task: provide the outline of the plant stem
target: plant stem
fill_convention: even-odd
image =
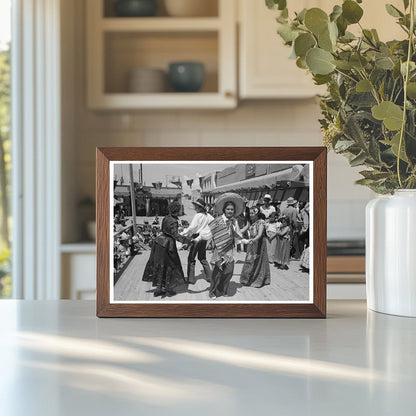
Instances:
[[[409,77],[409,71],[412,52],[413,47],[414,25],[414,0],[410,0],[410,27],[409,34],[408,51],[406,63],[406,70],[404,78],[404,92],[403,111],[402,124],[400,132],[400,136],[398,149],[397,160],[397,170],[398,180],[400,188],[403,188],[400,171],[400,160],[401,152],[403,144],[406,124],[407,96],[407,85]]]
[[[349,75],[343,72],[337,68],[335,68],[335,71],[339,73],[347,78],[348,78],[354,82],[355,83],[359,82],[358,81]]]

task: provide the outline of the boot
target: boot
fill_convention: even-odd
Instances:
[[[195,262],[190,262],[192,263],[188,263],[187,276],[187,280],[188,284],[194,284],[195,282]]]

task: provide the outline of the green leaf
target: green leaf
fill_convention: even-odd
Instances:
[[[349,31],[345,31],[344,35],[338,38],[338,41],[342,43],[348,43],[356,39],[356,36],[350,32]],[[337,24],[337,28],[339,31],[339,27]]]
[[[409,0],[403,0],[403,2],[405,10],[409,7]]]
[[[407,76],[406,75],[406,62],[402,62],[400,67],[400,71],[403,77]],[[416,65],[415,63],[411,61],[409,64],[409,73],[411,73],[416,70]]]
[[[329,34],[330,38],[333,45],[336,46],[338,35],[338,28],[336,24],[337,23],[331,22],[328,24]]]
[[[302,11],[296,14],[296,17],[298,21],[303,23],[304,21],[305,15],[307,10],[305,7]]]
[[[316,35],[318,35],[326,30],[327,30],[328,16],[322,9],[318,8],[312,8],[307,10],[305,14],[304,23],[309,30]]]
[[[376,67],[386,70],[393,70],[394,68],[395,63],[392,58],[393,57],[378,56],[377,58],[376,56],[375,63]]]
[[[371,92],[371,84],[368,80],[364,79],[363,79],[356,84],[356,91],[360,93],[361,92]]]
[[[296,55],[296,56],[304,58],[309,49],[313,48],[316,44],[316,42],[314,38],[311,34],[307,33],[301,33],[295,40],[294,44],[294,48]]]
[[[286,43],[290,44],[291,42],[295,40],[298,35],[298,32],[292,29],[292,27],[288,24],[280,24],[277,31],[278,33]]]
[[[359,172],[364,178],[368,179],[377,180],[384,179],[390,176],[392,174],[389,172],[382,172],[374,170],[369,170],[371,171],[363,171]]]
[[[338,140],[334,147],[334,151],[340,153],[345,151],[349,149],[350,147],[354,145],[354,142],[349,140]]]
[[[362,33],[365,41],[371,45],[374,45],[375,41],[373,38],[373,35],[371,31],[366,29],[363,29]]]
[[[371,136],[369,142],[369,151],[370,155],[373,160],[374,164],[377,166],[379,166],[381,159],[380,149],[379,147],[378,140],[373,136]]]
[[[390,130],[395,131],[401,129],[403,115],[403,111],[400,106],[397,105],[390,101],[384,101],[379,104],[372,107],[372,113],[373,117],[379,120],[383,121],[384,125]]]
[[[360,126],[362,119],[357,115],[351,115],[346,121],[344,127],[344,133],[346,137],[353,141],[358,145],[360,149],[366,148],[366,140],[363,131]]]
[[[272,10],[282,10],[286,8],[287,4],[286,0],[265,0],[265,3],[268,8]]]
[[[333,52],[334,50],[334,45],[331,39],[329,31],[329,30],[328,26],[327,29],[319,34],[318,37],[318,44],[320,48],[325,50],[329,52]]]
[[[360,153],[360,154],[351,160],[350,161],[350,165],[353,167],[355,167],[363,164],[367,158],[366,154],[363,152]]]
[[[358,54],[353,54],[355,55],[352,55],[349,61],[353,67],[359,70],[363,69],[368,63],[366,59],[362,56]]]
[[[371,29],[371,31],[373,38],[376,42],[379,42],[380,40],[376,29]]]
[[[306,55],[306,62],[310,71],[315,75],[316,74],[325,75],[331,73],[335,69],[335,65],[332,63],[333,59],[333,55],[329,52],[319,48],[313,48],[308,51]]]
[[[398,9],[394,6],[390,4],[386,4],[385,7],[388,13],[392,16],[397,18],[402,17],[405,15]]]
[[[355,184],[367,186],[372,185],[375,181],[372,179],[360,179],[355,181]]]
[[[339,60],[333,60],[332,63],[338,68],[342,70],[350,70],[352,67],[351,63],[347,61]]]
[[[342,15],[349,24],[353,24],[359,22],[363,14],[363,10],[355,1],[349,0],[345,0],[342,6],[343,11]]]
[[[303,57],[299,57],[296,59],[296,63],[297,67],[301,68],[302,69],[308,69],[305,58]]]
[[[321,85],[329,83],[331,80],[331,76],[329,75],[323,75],[315,74],[313,77],[313,79],[316,85]]]
[[[389,143],[389,144],[394,155],[397,157],[399,152],[400,135],[399,131],[397,134],[393,136],[392,140]],[[408,160],[405,149],[405,142],[403,139],[402,144],[402,145],[400,149],[400,159],[406,162],[408,162]]]
[[[407,96],[408,98],[416,100],[416,82],[411,82],[407,84]]]
[[[342,7],[338,5],[334,5],[332,13],[329,16],[331,22],[335,22],[338,18],[338,17],[342,15]]]

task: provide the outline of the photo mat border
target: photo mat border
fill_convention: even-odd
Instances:
[[[244,317],[257,318],[276,317],[289,318],[293,317],[314,318],[324,318],[326,313],[326,162],[327,149],[323,147],[247,147],[231,148],[223,147],[189,148],[185,147],[167,148],[133,147],[135,148],[96,148],[97,164],[96,186],[97,216],[97,317]],[[110,211],[111,191],[110,162],[125,162],[138,163],[147,161],[157,163],[182,161],[192,163],[204,162],[267,163],[271,161],[278,162],[311,162],[310,167],[312,172],[310,186],[310,198],[313,209],[313,254],[313,280],[313,295],[312,302],[296,302],[268,301],[260,303],[228,301],[224,302],[161,302],[149,301],[129,303],[111,302],[110,295],[110,247],[110,226],[111,216]]]
[[[288,304],[294,303],[307,304],[313,303],[313,255],[314,251],[313,244],[310,248],[310,255],[312,267],[309,274],[309,300],[303,300],[284,301],[280,300],[258,300],[252,301],[248,300],[244,301],[226,300],[215,300],[216,304],[222,303],[229,304],[235,304],[239,303],[246,304],[261,304],[259,303],[269,304],[273,303]],[[114,176],[114,165],[119,164],[127,164],[141,163],[150,165],[155,163],[160,164],[196,164],[200,163],[209,164],[243,164],[249,161],[217,161],[219,160],[210,161],[186,161],[182,160],[174,161],[121,161],[110,161],[110,183],[112,183]],[[114,300],[114,273],[110,273],[110,304],[141,304],[158,303],[165,304],[167,301],[155,300],[138,300],[133,302],[129,301],[120,301]],[[114,193],[113,188],[110,188],[109,208],[110,228],[110,245],[109,249],[110,263],[110,271],[114,267],[112,255],[113,249],[114,233],[111,226],[112,224],[111,220],[114,208],[112,204]],[[292,165],[303,163],[308,164],[310,178],[313,178],[313,163],[310,161],[286,160],[282,162],[278,161],[264,160],[266,161],[250,161],[259,164],[268,164],[275,163],[294,164]],[[197,301],[187,300],[173,300],[168,303],[174,303],[187,304],[192,303],[199,304],[208,302],[201,300]],[[313,194],[313,180],[309,185],[309,192],[310,198]],[[310,225],[310,238],[313,237],[313,221]],[[313,203],[310,211],[313,220]]]

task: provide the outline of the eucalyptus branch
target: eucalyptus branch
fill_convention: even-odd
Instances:
[[[355,83],[357,83],[357,80],[347,74],[343,72],[337,68],[335,68],[335,71],[342,75],[351,80]]]
[[[403,89],[404,93],[403,108],[403,113],[398,150],[397,159],[397,172],[399,185],[402,189],[403,187],[400,170],[400,159],[404,138],[406,123],[407,97],[407,85],[409,77],[409,71],[412,53],[413,46],[414,28],[414,0],[410,0],[409,7],[410,5],[410,26],[409,33],[408,50],[406,64],[406,69],[404,77],[404,84]]]
[[[362,71],[360,71],[360,75],[361,75],[363,79],[367,80],[370,85],[372,94],[378,105],[381,101],[377,91],[374,85],[369,78],[364,68],[362,66]]]

